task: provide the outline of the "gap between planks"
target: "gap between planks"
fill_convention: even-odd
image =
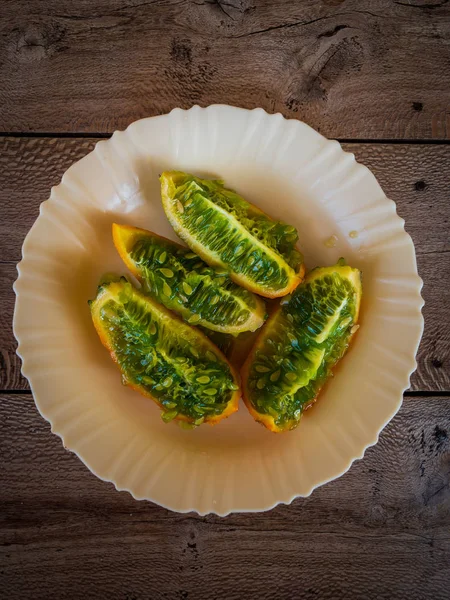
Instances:
[[[329,138],[337,141],[342,144],[388,144],[399,145],[403,144],[414,145],[450,145],[450,139],[436,139],[386,138]],[[109,139],[114,134],[109,132],[18,132],[0,131],[0,138],[4,137],[27,138],[58,138],[65,139],[88,138],[94,138]]]

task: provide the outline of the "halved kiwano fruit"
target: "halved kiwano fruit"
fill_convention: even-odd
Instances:
[[[298,237],[297,231],[294,227],[279,221],[275,221],[234,192],[225,188],[220,181],[204,180],[182,172],[172,171],[163,173],[160,178],[163,207],[170,222],[177,233],[191,249],[203,258],[208,264],[225,269],[236,283],[251,291],[263,296],[271,298],[283,296],[292,291],[302,280],[304,273],[303,257],[295,247]]]
[[[193,426],[206,422],[213,424],[237,411],[240,394],[237,376],[223,354],[201,333],[134,288],[129,282],[122,278],[118,281],[107,282],[99,286],[96,299],[90,303],[93,322],[103,344],[110,352],[113,359],[118,365],[122,373],[123,382],[142,394],[151,398],[163,409],[162,418],[167,422],[175,418]]]
[[[176,312],[192,325],[199,325],[211,330],[236,335],[245,331],[254,331],[263,324],[266,314],[264,302],[252,293],[235,284],[225,272],[221,273],[210,267],[189,249],[149,231],[125,225],[113,224],[113,237],[115,245],[121,257],[132,273],[143,282],[143,290],[166,307]]]
[[[272,431],[279,432],[296,427],[303,412],[315,399],[336,364],[345,353],[356,330],[362,291],[360,271],[345,265],[342,259],[336,266],[313,269],[305,280],[268,320],[261,332],[242,370],[243,398],[252,416]]]

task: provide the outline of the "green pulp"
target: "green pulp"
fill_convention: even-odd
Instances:
[[[255,358],[249,370],[248,385],[250,399],[259,413],[271,415],[279,429],[290,429],[296,427],[304,410],[314,399],[320,389],[330,375],[332,369],[347,350],[354,321],[357,298],[354,286],[345,278],[341,277],[338,265],[335,271],[309,281],[309,278],[295,290],[290,299],[285,302],[273,321],[268,323],[266,333],[261,344],[255,354]]]
[[[152,304],[129,283],[122,279],[119,283],[105,284],[99,288],[99,295],[111,284],[111,294],[100,307],[100,318],[124,377],[124,382],[141,388],[155,398],[164,407],[163,419],[169,421],[181,414],[187,416],[194,424],[200,424],[206,417],[222,414],[237,387],[228,365],[218,354],[213,352],[203,337],[195,330]]]
[[[280,221],[275,221],[256,209],[236,193],[225,188],[221,181],[203,180],[191,175],[179,173],[176,177],[177,188],[173,200],[178,219],[181,223],[205,249],[207,253],[217,256],[231,272],[247,277],[257,285],[270,290],[282,289],[288,285],[290,268],[296,273],[304,258],[294,247],[299,237],[294,227]],[[274,251],[276,258],[268,249]]]
[[[135,264],[144,282],[144,290],[156,300],[168,308],[178,313],[191,324],[199,324],[209,329],[214,329],[220,327],[239,328],[243,326],[257,307],[257,299],[252,293],[233,283],[229,276],[210,267],[195,254],[188,249],[149,233],[137,237],[130,251],[130,257]]]

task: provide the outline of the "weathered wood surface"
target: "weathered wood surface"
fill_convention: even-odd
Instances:
[[[184,599],[226,600],[284,598],[367,600],[373,599],[448,600],[450,573],[450,397],[406,399],[400,412],[382,434],[378,444],[342,478],[315,491],[312,496],[262,514],[237,514],[224,517],[175,514],[147,502],[137,502],[90,474],[77,457],[66,451],[37,412],[30,395],[4,395],[0,397],[0,506],[0,574],[2,597],[12,600],[26,598],[36,600],[121,599],[125,600]]]
[[[123,128],[137,118],[164,113],[173,108],[224,102],[248,108],[260,107],[304,120],[329,137],[352,138],[450,138],[450,5],[447,0],[302,0],[149,0],[142,2],[131,0],[3,0],[0,4],[0,130],[11,132],[108,132]]]
[[[426,302],[424,309],[425,331],[418,357],[418,369],[412,378],[411,389],[423,391],[450,390],[450,289],[448,282],[450,277],[449,194],[450,150],[445,145],[369,144],[344,144],[345,149],[354,152],[358,160],[372,169],[388,196],[397,202],[398,212],[406,221],[406,228],[415,242],[420,274],[424,281],[423,295]],[[16,277],[15,263],[20,259],[20,250],[23,239],[39,213],[39,203],[48,197],[51,186],[58,183],[63,173],[72,163],[86,154],[95,144],[96,139],[2,138],[0,142],[0,203],[2,217],[0,221],[0,259],[7,262],[0,263],[0,358],[0,390],[28,389],[28,384],[20,373],[20,360],[15,354],[16,345],[11,328],[14,299],[12,284]]]
[[[388,196],[394,200],[416,245],[419,271],[423,279],[425,330],[411,389],[428,395],[405,398],[401,411],[381,435],[379,443],[342,478],[291,504],[263,514],[200,517],[174,514],[150,503],[138,502],[94,477],[61,443],[38,414],[29,393],[4,394],[4,390],[27,390],[11,329],[14,300],[12,289],[21,245],[52,185],[57,184],[66,169],[95,146],[95,135],[125,128],[132,120],[198,104],[225,103],[268,110],[304,120],[327,136],[350,140],[450,140],[450,2],[446,0],[112,0],[3,0],[0,4],[0,133],[19,133],[22,137],[0,137],[0,597],[19,599],[221,600],[288,598],[448,600],[450,583],[450,348],[449,145],[359,143],[344,145],[374,172]]]

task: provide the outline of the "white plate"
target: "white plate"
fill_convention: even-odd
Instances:
[[[15,289],[17,297],[13,324],[25,375],[30,383],[37,407],[69,449],[76,453],[92,472],[139,499],[148,499],[175,511],[225,514],[238,511],[261,511],[311,493],[314,488],[343,474],[377,439],[380,432],[401,406],[402,394],[416,365],[415,356],[423,329],[421,285],[417,272],[414,246],[392,201],[388,200],[372,174],[334,141],[329,141],[303,123],[257,109],[252,111],[216,104],[205,109],[196,106],[186,112],[176,108],[168,115],[140,120],[96,145],[95,150],[70,168],[41,207],[40,215],[25,240]],[[220,178],[270,215],[293,224],[298,230],[308,267],[333,264],[341,255],[364,272],[364,289],[360,331],[332,382],[295,431],[275,435],[254,422],[242,403],[239,412],[215,427],[203,426],[191,432],[163,423],[154,403],[121,385],[119,372],[102,346],[91,323],[87,300],[94,297],[99,277],[106,271],[126,272],[111,241],[111,222],[134,224],[176,239],[161,207],[158,174],[165,169],[177,169]],[[338,237],[335,248],[327,248],[324,243],[331,235]]]

